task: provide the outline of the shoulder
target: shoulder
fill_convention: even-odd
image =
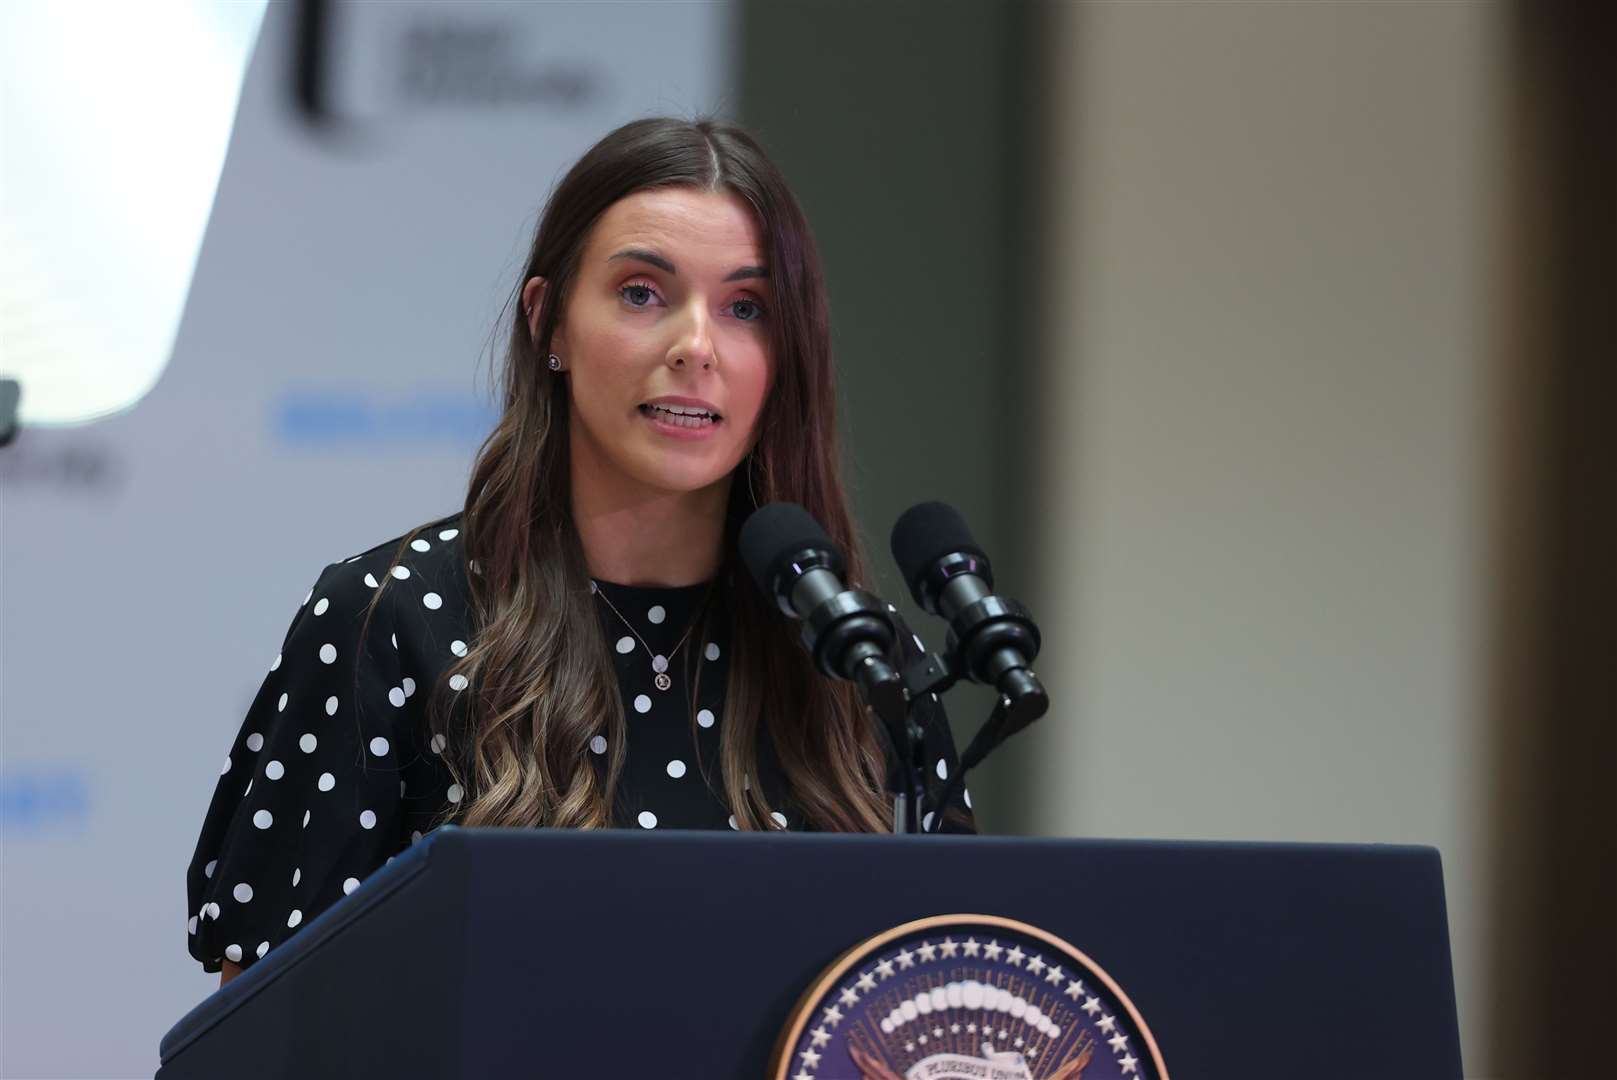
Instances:
[[[461,529],[462,513],[458,511],[450,515],[432,520],[329,565],[327,570],[346,566],[359,574],[372,573],[379,579],[397,566],[443,569],[464,562],[464,540]],[[392,575],[403,579],[406,575]]]
[[[338,635],[345,639],[387,637],[398,624],[400,613],[446,606],[452,611],[463,609],[467,602],[464,567],[464,548],[460,532],[460,513],[427,523],[324,566],[304,596],[287,631],[283,652],[311,634],[336,648]]]
[[[358,553],[328,564],[323,568],[311,593],[311,598],[325,594],[334,604],[337,599],[369,601],[370,595],[385,583],[394,584],[418,578],[446,586],[465,576],[465,551],[461,525],[462,513],[458,512],[430,521],[374,545]]]

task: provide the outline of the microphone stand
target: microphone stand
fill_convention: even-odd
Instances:
[[[869,654],[854,663],[853,673],[869,711],[877,717],[886,745],[889,766],[888,787],[894,801],[894,834],[920,833],[920,808],[924,794],[923,731],[912,715],[913,699],[905,685],[905,679],[873,645]]]
[[[1023,667],[1008,673],[1005,681],[1011,685],[1008,693],[1002,690],[991,713],[962,755],[940,798],[932,832],[941,832],[944,813],[963,786],[965,776],[1008,738],[1044,714],[1048,708],[1048,696],[1032,671]],[[912,713],[922,694],[945,692],[961,679],[964,668],[959,657],[928,653],[903,671],[904,693]],[[913,741],[908,748],[910,766],[918,779],[925,767],[919,761],[921,728],[908,716],[906,722]],[[914,797],[917,805],[920,797],[918,790]]]
[[[910,715],[912,702],[903,677],[890,660],[894,630],[881,614],[881,601],[861,590],[846,590],[813,607],[803,619],[803,643],[815,657],[816,668],[828,674],[841,672],[858,686],[868,711],[875,715],[886,746],[889,766],[888,788],[894,799],[894,833],[919,833],[924,775],[922,729]]]

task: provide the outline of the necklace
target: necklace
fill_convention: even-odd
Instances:
[[[654,674],[653,683],[659,691],[667,691],[671,686],[671,679],[667,672],[670,659],[679,652],[696,624],[697,619],[693,617],[680,641],[667,657],[660,654],[655,654],[631,623],[625,619],[595,581],[591,578],[591,591],[601,598],[637,640],[651,657],[651,666]]]

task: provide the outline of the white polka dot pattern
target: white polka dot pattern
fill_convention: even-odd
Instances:
[[[460,528],[432,526],[406,547],[407,565],[393,566],[397,539],[325,569],[305,597],[222,764],[188,877],[188,949],[211,967],[237,955],[251,965],[388,861],[428,838],[440,814],[463,811],[472,795],[455,782],[449,765],[456,760],[442,715],[428,723],[427,704],[441,684],[451,695],[470,690],[470,674],[452,670],[475,646]],[[694,626],[706,586],[657,589],[593,583],[589,587],[621,689],[622,717],[588,738],[584,762],[601,771],[615,755],[623,764],[618,788],[631,808],[617,824],[648,830],[743,827],[724,796],[719,730],[730,650],[723,616]],[[771,765],[758,784],[744,776],[745,785],[768,800],[763,828],[798,829],[802,819],[782,776]],[[957,767],[946,723],[925,719],[929,785]],[[713,773],[692,779],[696,761]],[[903,626],[899,640],[907,653],[910,631]],[[969,794],[955,807],[969,814]],[[654,685],[658,673],[672,685]]]

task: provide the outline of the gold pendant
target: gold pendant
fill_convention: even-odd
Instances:
[[[657,672],[654,677],[654,682],[657,688],[661,691],[665,691],[669,689],[671,685],[671,679],[665,672]]]

